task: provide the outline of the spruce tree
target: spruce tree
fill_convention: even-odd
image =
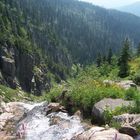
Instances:
[[[107,60],[106,56],[105,54],[102,58],[102,63],[105,64]]]
[[[139,42],[137,49],[137,56],[140,56],[140,44]]]
[[[125,77],[129,76],[129,67],[128,63],[130,59],[130,42],[128,38],[126,39],[125,39],[121,53],[118,64],[119,66],[119,74],[118,74],[121,78],[125,78]]]
[[[98,53],[96,61],[97,65],[97,67],[100,67],[102,62],[102,60],[101,53]]]
[[[109,48],[107,59],[108,64],[111,64],[112,60],[113,52],[112,54],[112,50],[113,49]]]

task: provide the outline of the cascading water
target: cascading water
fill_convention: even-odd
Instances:
[[[19,137],[19,138],[23,138],[26,140],[69,140],[75,135],[84,131],[84,129],[78,116],[68,116],[68,114],[67,113],[59,112],[54,112],[47,115],[46,112],[47,104],[45,103],[41,103],[43,104],[35,104],[31,106],[30,104],[28,107],[27,103],[24,107],[28,109],[32,109],[27,113],[27,116],[21,121],[19,123],[17,127],[17,133]]]

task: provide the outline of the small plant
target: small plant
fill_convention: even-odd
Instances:
[[[134,102],[134,107],[131,109],[132,113],[140,113],[140,94],[139,94],[135,97]]]
[[[131,100],[135,99],[135,98],[138,93],[138,92],[135,88],[132,88],[128,89],[125,93],[125,99],[127,100]]]
[[[137,125],[136,128],[137,133],[140,134],[140,125]]]
[[[112,127],[118,130],[121,128],[121,124],[119,122],[112,120],[110,123],[110,127]]]
[[[112,111],[107,107],[104,112],[103,114],[104,118],[105,124],[110,124],[111,121],[113,117],[113,111]]]
[[[138,85],[140,85],[140,74],[136,74],[133,79],[134,82]]]
[[[117,125],[119,125],[114,123],[116,122],[112,122],[113,115],[114,116],[120,115],[126,113],[130,113],[132,109],[132,107],[130,106],[120,106],[122,107],[118,107],[114,110],[112,110],[107,107],[104,112],[103,114],[105,123],[108,124],[112,126],[112,124]]]

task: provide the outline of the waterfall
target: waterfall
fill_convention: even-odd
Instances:
[[[26,140],[69,140],[75,135],[84,131],[84,129],[78,116],[70,116],[66,113],[62,112],[53,112],[49,114],[47,114],[45,110],[46,110],[48,106],[47,103],[39,103],[41,104],[36,104],[30,105],[26,104],[23,106],[27,109],[31,109],[30,110],[24,118],[18,123],[17,128],[17,134],[18,134],[20,138],[24,138]]]

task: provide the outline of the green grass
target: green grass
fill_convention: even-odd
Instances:
[[[4,102],[20,101],[27,100],[32,101],[37,100],[37,97],[34,96],[28,93],[24,92],[23,91],[19,89],[15,89],[15,90],[5,86],[1,85],[0,86],[0,99],[1,97]]]

